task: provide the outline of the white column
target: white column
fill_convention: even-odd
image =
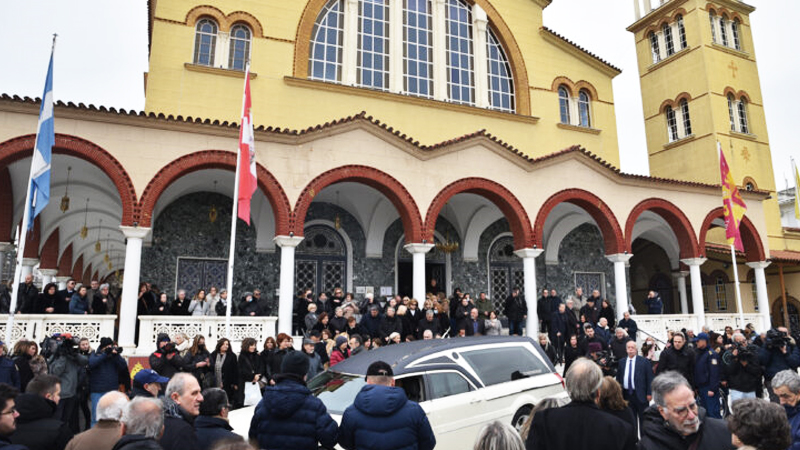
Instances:
[[[28,275],[32,275],[34,266],[39,263],[39,260],[35,258],[23,258],[22,260],[21,281],[24,281]]]
[[[677,282],[682,314],[688,314],[688,298],[686,288],[686,278],[690,273],[686,271],[681,271],[676,273],[673,273],[673,277]]]
[[[413,280],[412,289],[413,297],[419,302],[424,302],[425,296],[425,256],[434,246],[433,244],[421,243],[411,243],[404,246],[405,250],[412,254]]]
[[[40,269],[40,273],[42,274],[42,287],[54,281],[57,274],[57,269]]]
[[[771,323],[769,301],[767,290],[765,274],[765,268],[769,266],[771,262],[765,261],[747,263],[748,266],[754,269],[757,296],[757,300],[762,322],[760,330],[766,330],[771,328]]]
[[[474,51],[475,89],[475,102],[476,106],[486,108],[490,106],[488,91],[488,68],[486,63],[487,59],[487,36],[488,18],[486,13],[477,3],[473,6],[474,44]]]
[[[148,235],[151,229],[137,227],[119,226],[126,239],[126,246],[122,292],[119,320],[119,337],[118,342],[121,347],[125,348],[127,354],[133,354],[136,347],[135,341],[138,293],[138,287],[140,280],[141,256],[143,239]]]
[[[641,13],[640,0],[634,0],[634,5],[635,15],[637,22],[641,17]]]
[[[537,297],[537,287],[536,278],[535,259],[545,250],[533,248],[515,250],[514,254],[523,259],[525,299],[528,311],[526,323],[526,335],[535,338],[538,334]]]
[[[400,38],[404,35],[403,24],[403,2],[399,1],[389,2],[389,17],[390,21],[389,26],[389,66],[389,75],[390,79],[388,88],[391,92],[402,93],[404,88],[404,63],[403,59],[404,53],[404,39]]]
[[[2,270],[4,266],[5,260],[7,253],[13,252],[15,247],[13,243],[5,242],[0,242],[0,275],[2,274]]]
[[[281,249],[281,259],[279,293],[278,333],[292,334],[292,319],[294,294],[295,264],[295,248],[303,241],[304,237],[297,237],[293,236],[276,236],[273,240]]]
[[[628,302],[626,272],[626,263],[631,259],[633,255],[628,253],[620,253],[618,254],[606,255],[606,258],[614,264],[615,291],[616,301],[616,310],[617,320],[621,320],[623,318],[623,314],[628,311]]]
[[[344,5],[343,30],[342,80],[343,85],[355,85],[357,81],[357,71],[356,64],[357,60],[358,36],[358,0],[345,0]]]
[[[433,62],[434,98],[437,100],[444,101],[448,99],[447,84],[447,49],[446,26],[446,0],[432,0],[432,25],[433,47],[432,64]]]
[[[72,277],[69,276],[56,276],[53,281],[57,283],[57,288],[58,290],[62,290],[66,289],[66,285],[67,281]],[[137,288],[138,290],[138,285]]]
[[[691,258],[689,259],[683,259],[680,261],[689,266],[690,270],[690,276],[692,296],[692,303],[695,317],[697,318],[697,329],[705,325],[705,315],[703,297],[702,281],[701,277],[700,266],[708,260],[705,258]]]

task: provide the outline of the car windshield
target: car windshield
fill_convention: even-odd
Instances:
[[[346,408],[352,404],[357,394],[366,383],[364,377],[349,375],[326,371],[313,378],[308,385],[313,394],[321,400],[330,414],[343,414]]]

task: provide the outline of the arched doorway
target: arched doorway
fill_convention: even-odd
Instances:
[[[649,289],[658,293],[662,300],[664,307],[663,313],[672,314],[677,312],[673,300],[673,286],[671,277],[663,273],[658,273],[652,277],[649,284]]]
[[[347,287],[347,248],[343,239],[336,230],[324,225],[315,225],[305,228],[304,232],[305,238],[297,248],[295,264],[295,291],[300,292],[310,288],[315,295],[324,292],[330,294],[337,287],[344,289]]]
[[[518,257],[514,254],[514,238],[509,234],[502,234],[491,245],[488,254],[488,265],[489,297],[492,301],[496,310],[502,311],[505,300],[511,293],[513,289],[519,288],[521,292],[524,290],[524,273],[522,259]]]
[[[793,297],[787,295],[787,306],[789,322],[789,329],[792,335],[800,333],[800,301]],[[786,326],[784,318],[783,299],[780,297],[773,301],[772,312],[772,317],[773,327]]]

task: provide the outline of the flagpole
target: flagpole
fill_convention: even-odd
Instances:
[[[22,263],[24,255],[27,233],[30,222],[31,198],[31,190],[35,168],[33,155],[37,151],[39,140],[39,130],[37,124],[37,135],[34,144],[24,206],[22,223],[17,233],[17,249],[15,271],[12,289],[12,294],[9,309],[9,313],[6,325],[5,342],[7,346],[10,345],[13,331],[13,327],[18,300],[19,290],[19,285],[21,281]],[[51,48],[51,60],[53,58],[57,35],[54,33]],[[43,95],[42,102],[46,101]]]
[[[733,268],[735,287],[735,291],[737,304],[737,308],[739,313],[740,326],[742,329],[745,325],[745,322],[743,312],[741,298],[740,284],[739,279],[734,244],[730,244],[731,253]]]

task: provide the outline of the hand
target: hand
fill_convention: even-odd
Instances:
[[[731,354],[734,356],[738,356],[738,349],[734,349]]]
[[[54,308],[53,307],[49,307],[45,309],[45,312],[48,313],[52,313],[54,312]]]
[[[650,395],[648,395],[646,396],[647,402],[650,402],[652,400],[652,396]]]
[[[233,385],[234,390],[238,390],[238,385]]]
[[[103,303],[107,303],[107,298],[103,298],[102,301]]]
[[[255,316],[255,312],[252,312],[248,315],[252,316]]]
[[[787,354],[787,348],[784,344],[784,346],[780,347],[780,349],[783,354]]]
[[[710,397],[714,397],[714,392],[712,391],[708,391],[708,396]]]
[[[175,355],[175,353],[168,353],[166,356],[168,360],[174,359],[173,358]]]

